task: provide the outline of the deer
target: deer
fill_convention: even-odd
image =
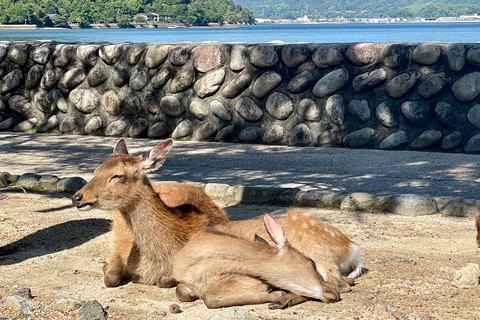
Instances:
[[[269,303],[271,309],[284,307],[292,304],[295,298],[315,298],[327,303],[339,301],[339,294],[335,290],[325,287],[324,282],[317,270],[313,261],[288,244],[281,226],[269,215],[265,214],[263,220],[265,229],[273,244],[272,246],[257,234],[256,241],[251,241],[226,233],[219,231],[212,227],[193,235],[191,239],[176,255],[173,262],[173,275],[179,283],[176,289],[176,294],[180,301],[188,302],[201,298],[208,308],[217,308],[250,304]],[[282,288],[277,290],[271,288]],[[282,291],[286,289],[289,293]]]
[[[139,283],[156,285],[160,287],[172,287],[177,283],[172,274],[172,261],[175,254],[185,245],[192,235],[211,225],[229,221],[228,215],[217,207],[207,196],[199,200],[182,198],[191,202],[201,203],[200,209],[187,204],[171,207],[159,198],[145,173],[159,168],[164,162],[174,142],[170,138],[158,144],[142,156],[133,157],[129,155],[124,138],[120,139],[115,146],[114,153],[95,169],[93,178],[72,196],[72,202],[79,210],[84,211],[97,208],[114,212],[112,223],[112,253],[108,263],[104,267],[104,283],[106,287],[114,287],[131,280]],[[170,202],[175,204],[175,197],[169,196]],[[189,194],[195,195],[194,191]]]
[[[480,249],[480,213],[477,217],[476,221],[477,233],[477,245]]]

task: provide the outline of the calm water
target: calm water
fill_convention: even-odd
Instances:
[[[217,41],[225,43],[230,42],[263,43],[278,40],[288,43],[302,42],[317,43],[379,42],[390,42],[394,41],[417,42],[433,41],[446,42],[462,42],[469,43],[480,42],[480,23],[419,23],[397,24],[325,24],[303,25],[266,25],[246,26],[242,28],[197,28],[157,29],[77,29],[73,30],[53,29],[27,30],[0,30],[0,40],[15,41],[54,40],[60,42],[106,42],[117,43],[124,42],[167,43]]]

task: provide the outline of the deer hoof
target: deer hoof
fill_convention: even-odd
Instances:
[[[285,303],[281,301],[275,301],[268,304],[268,309],[273,310],[280,309],[284,309],[290,306],[292,302],[292,300],[289,300]]]

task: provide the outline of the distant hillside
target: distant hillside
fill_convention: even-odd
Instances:
[[[236,4],[240,5],[250,10],[257,17],[295,19],[307,15],[310,19],[333,18],[340,16],[348,18],[378,18],[387,16],[394,17],[403,17],[407,18],[418,17],[432,17],[436,18],[440,17],[451,16],[451,17],[475,13],[480,14],[480,0],[451,0],[447,1],[443,0],[398,0],[394,1],[388,0],[234,0]]]

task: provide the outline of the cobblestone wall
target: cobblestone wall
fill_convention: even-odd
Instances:
[[[292,145],[393,149],[405,149],[475,153],[480,152],[480,44],[408,43],[300,44],[227,44],[213,43],[145,44],[2,42],[0,46],[0,129],[27,132],[78,134],[158,138],[165,138]]]

